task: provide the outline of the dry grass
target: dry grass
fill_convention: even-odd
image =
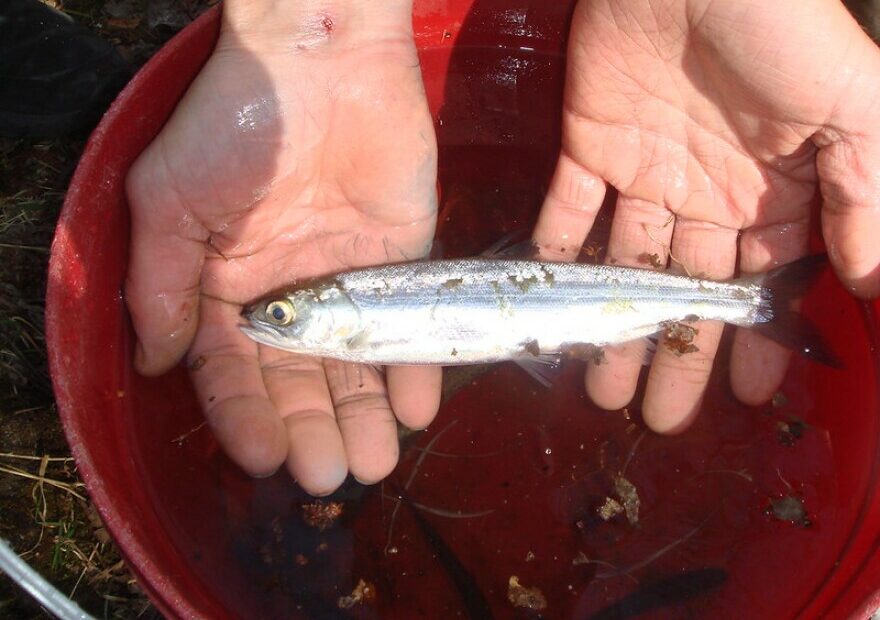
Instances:
[[[70,455],[55,410],[47,366],[43,328],[43,308],[50,243],[66,188],[82,149],[86,135],[66,139],[44,140],[17,140],[0,138],[0,498],[0,534],[39,572],[96,618],[155,618],[160,617],[137,587],[89,500]],[[44,0],[111,41],[135,67],[145,62],[156,49],[205,4],[206,0]],[[0,617],[22,619],[50,617],[4,576],[0,575]]]

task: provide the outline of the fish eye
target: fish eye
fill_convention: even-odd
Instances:
[[[291,303],[285,300],[280,300],[271,302],[266,306],[266,317],[273,324],[281,326],[287,325],[293,321],[295,317],[295,312]]]

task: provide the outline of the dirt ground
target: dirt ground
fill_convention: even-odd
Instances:
[[[77,137],[55,140],[17,140],[0,138],[0,499],[0,533],[30,564],[97,618],[157,618],[161,617],[140,592],[96,514],[79,479],[57,417],[48,375],[43,334],[43,309],[48,250],[65,191],[89,131]],[[135,68],[144,63],[170,37],[215,0],[43,0],[113,43]],[[0,617],[22,619],[50,617],[5,577],[0,575]],[[880,41],[880,0],[847,0],[847,4]]]
[[[49,245],[67,186],[91,127],[74,137],[50,140],[0,138],[0,499],[0,535],[37,570],[96,618],[161,618],[139,590],[99,520],[78,477],[57,416],[48,375],[43,332],[43,308]],[[135,70],[145,62],[159,47],[215,0],[43,0],[113,43]],[[0,617],[22,619],[51,617],[4,576],[0,575]]]

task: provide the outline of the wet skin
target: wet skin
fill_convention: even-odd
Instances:
[[[132,215],[132,253],[125,293],[139,341],[135,365],[143,373],[157,376],[188,356],[193,381],[211,427],[228,455],[252,476],[269,475],[283,464],[306,490],[318,495],[332,492],[350,471],[363,482],[377,482],[394,467],[398,454],[395,419],[414,428],[426,426],[438,410],[440,368],[373,368],[309,359],[253,344],[237,328],[242,305],[290,281],[354,267],[423,256],[429,249],[436,218],[436,146],[411,31],[411,1],[326,0],[297,8],[270,0],[226,0],[218,47],[161,133],[137,161],[126,180]],[[620,264],[640,265],[640,255],[675,256],[669,267],[724,280],[736,270],[759,272],[806,254],[809,209],[821,201],[824,234],[836,271],[856,295],[878,293],[880,195],[880,53],[838,3],[816,0],[806,2],[594,0],[580,4],[573,20],[565,99],[563,151],[534,236],[546,257],[572,258],[589,230],[609,183],[620,191],[608,256]],[[701,324],[694,353],[677,357],[660,349],[651,370],[643,412],[650,426],[661,433],[682,430],[696,414],[722,329]],[[789,353],[743,331],[737,335],[732,370],[734,391],[747,403],[767,399],[783,377]],[[630,401],[642,355],[634,345],[607,351],[608,364],[589,368],[585,384],[595,403],[611,409]]]
[[[594,221],[608,184],[619,190],[607,258],[621,265],[644,266],[643,256],[658,255],[660,267],[721,280],[734,274],[763,272],[806,255],[812,208],[821,206],[822,228],[832,263],[850,291],[865,298],[880,292],[880,245],[873,241],[880,227],[880,52],[840,4],[821,0],[776,2],[688,0],[597,0],[578,4],[571,32],[564,109],[562,153],[534,235],[547,257],[573,259]],[[700,350],[679,356],[662,345],[653,361],[643,406],[646,422],[657,432],[683,431],[698,411],[722,333],[721,324],[703,323],[693,343]],[[738,330],[730,363],[733,390],[741,400],[753,404],[767,401],[782,381],[791,353],[749,331]],[[587,367],[586,390],[597,405],[613,410],[628,404],[634,393],[644,354],[640,343],[607,349],[608,364]]]
[[[268,476],[285,462],[292,476],[309,492],[323,496],[337,488],[349,471],[364,482],[377,482],[391,471],[398,458],[395,418],[414,429],[426,426],[437,412],[440,390],[441,368],[372,368],[302,357],[254,344],[238,328],[242,305],[291,281],[354,267],[423,256],[429,249],[436,220],[436,145],[411,31],[411,5],[406,2],[311,5],[296,11],[287,3],[233,2],[224,3],[224,18],[217,48],[159,136],[140,157],[126,180],[132,213],[132,260],[125,291],[139,340],[136,367],[146,374],[162,374],[188,355],[193,382],[211,428],[230,457],[252,476]]]

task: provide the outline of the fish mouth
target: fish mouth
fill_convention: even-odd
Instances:
[[[252,325],[243,324],[239,324],[238,327],[246,336],[257,343],[293,353],[311,353],[307,349],[303,348],[299,342],[294,340],[290,340],[279,330],[276,334],[274,326],[262,326],[256,327]]]
[[[249,325],[238,325],[239,329],[247,336],[258,343],[279,348],[283,348],[278,339],[262,330],[253,327]]]

